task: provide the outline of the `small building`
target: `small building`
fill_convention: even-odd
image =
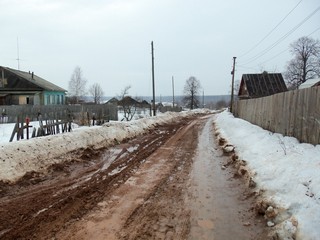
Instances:
[[[243,99],[258,98],[272,95],[278,93],[284,92],[287,91],[287,88],[281,73],[270,73],[264,72],[260,74],[243,74],[241,80],[238,95],[239,99]]]
[[[65,100],[66,90],[36,75],[32,72],[26,72],[6,67],[0,66],[0,105],[26,105],[24,104],[33,105],[58,105],[65,104]]]
[[[118,105],[119,100],[116,98],[114,97],[110,99],[105,103],[108,104],[113,104]]]
[[[310,79],[300,85],[299,88],[300,89],[308,88],[313,87],[320,86],[320,78],[316,78],[314,79]]]

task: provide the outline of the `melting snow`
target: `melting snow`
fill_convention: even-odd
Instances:
[[[295,138],[287,137],[264,130],[243,120],[235,118],[228,112],[223,112],[217,115],[216,124],[222,136],[235,147],[235,151],[241,159],[246,161],[255,180],[258,188],[264,190],[264,196],[278,207],[286,210],[287,216],[283,219],[276,219],[275,224],[282,229],[284,233],[296,233],[297,239],[318,239],[320,232],[320,145],[314,146],[310,144],[299,143]],[[77,149],[89,147],[97,148],[113,144],[115,140],[119,141],[140,134],[152,128],[157,124],[168,122],[198,112],[190,111],[179,113],[168,113],[160,116],[141,119],[129,122],[111,122],[102,126],[79,128],[73,132],[8,143],[13,127],[8,124],[0,124],[0,180],[9,181],[14,181],[29,171],[44,171],[49,165],[59,162],[59,157]],[[114,170],[111,174],[115,174],[124,168]]]

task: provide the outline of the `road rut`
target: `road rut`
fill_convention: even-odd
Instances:
[[[1,186],[0,203],[0,239],[219,239],[265,239],[266,233],[263,221],[257,218],[252,210],[253,199],[246,198],[247,190],[240,178],[234,178],[232,166],[222,171],[221,166],[227,159],[216,144],[214,128],[214,115],[199,116],[157,126],[147,134],[131,139],[127,139],[111,148],[94,151],[90,149],[83,149],[76,153],[73,162],[53,166],[46,176],[34,172],[28,174],[13,186]]]

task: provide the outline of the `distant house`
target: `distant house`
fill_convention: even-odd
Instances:
[[[113,104],[118,105],[118,101],[120,101],[116,98],[114,97],[110,99],[105,103],[108,104]]]
[[[239,99],[244,99],[264,97],[278,93],[287,91],[287,88],[281,73],[271,73],[263,72],[265,73],[257,74],[243,74],[241,79],[240,86],[238,94]]]
[[[5,67],[0,66],[0,105],[23,105],[27,104],[32,105],[57,105],[65,104],[65,98],[66,90],[36,75],[32,72],[26,72]]]
[[[138,106],[139,104],[140,103],[136,100],[129,96],[125,96],[125,97],[118,101],[118,105],[121,106]]]
[[[299,89],[309,88],[312,87],[320,86],[320,78],[315,78],[317,79],[310,79],[305,82],[299,86]]]
[[[141,101],[141,102],[136,100],[129,96],[125,96],[123,99],[119,100],[118,99],[114,97],[107,101],[107,104],[115,104],[119,106],[134,106],[138,108],[150,108],[151,105],[145,100]]]

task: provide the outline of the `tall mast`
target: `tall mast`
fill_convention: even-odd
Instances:
[[[17,36],[17,59],[16,59],[18,63],[18,70],[20,70],[20,64],[19,51],[19,41]]]

